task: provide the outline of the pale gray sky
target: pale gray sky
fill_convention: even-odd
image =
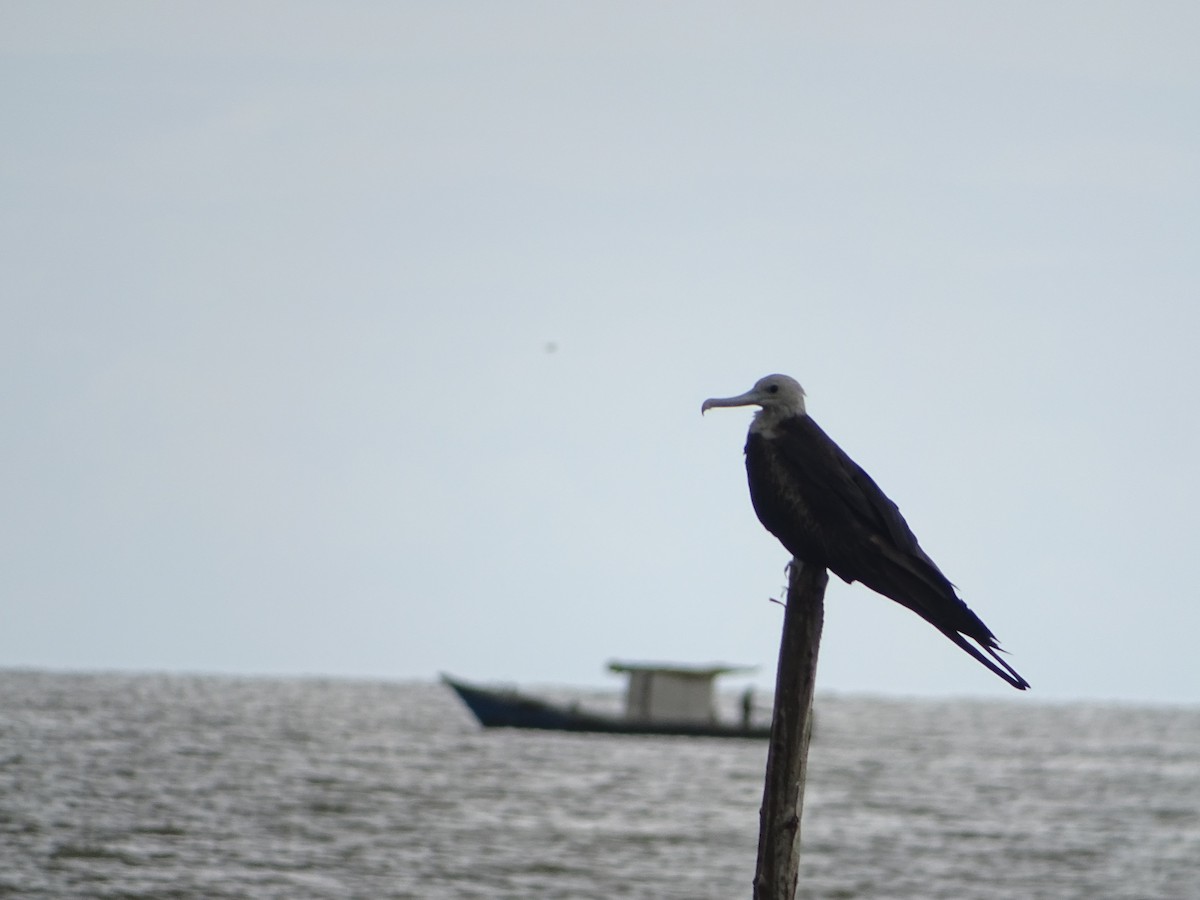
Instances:
[[[748,411],[698,414],[704,397],[737,393],[772,370],[799,378],[815,418],[898,502],[923,544],[998,636],[1039,697],[1198,701],[1197,509],[1200,168],[1200,8],[1190,3],[443,4],[9,3],[0,6],[0,229],[0,334],[1,666],[433,677],[436,672],[536,683],[605,684],[604,661],[616,657],[760,664],[759,685],[772,682],[786,554],[753,518],[740,457]],[[856,585],[830,586],[818,688],[895,693],[1018,696],[914,615]]]

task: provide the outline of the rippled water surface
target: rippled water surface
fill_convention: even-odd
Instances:
[[[640,898],[749,898],[766,743],[730,740],[601,736],[480,730],[445,687],[429,684],[168,676],[75,675],[0,670],[0,896],[40,898]],[[1004,703],[906,701],[819,696],[818,733],[810,755],[800,896],[818,898],[1129,898],[1200,898],[1200,709],[1039,705],[1024,698]]]

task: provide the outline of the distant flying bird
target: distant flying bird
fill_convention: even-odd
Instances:
[[[735,397],[707,399],[702,405],[702,412],[719,407],[761,406],[750,425],[745,454],[751,499],[759,520],[799,562],[829,569],[848,583],[857,581],[917,613],[973,657],[1020,691],[1030,686],[999,654],[1000,648],[994,634],[957,595],[954,587],[920,546],[897,507],[874,482],[806,413],[804,391],[793,378],[777,374],[761,378],[750,391]]]

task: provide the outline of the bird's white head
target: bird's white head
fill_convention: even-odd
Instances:
[[[709,409],[756,405],[761,407],[752,426],[755,430],[770,430],[774,424],[789,417],[806,415],[805,392],[796,380],[786,375],[774,374],[760,378],[749,391],[737,396],[726,398],[710,398],[702,403],[702,414]]]

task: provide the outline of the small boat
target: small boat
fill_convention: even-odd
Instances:
[[[460,698],[485,728],[502,727],[592,733],[753,738],[766,738],[770,733],[769,725],[752,725],[753,697],[749,689],[742,694],[742,722],[720,722],[715,713],[713,684],[717,676],[747,669],[727,665],[694,666],[611,662],[609,670],[630,675],[625,697],[625,714],[621,716],[585,711],[574,705],[562,705],[524,695],[511,688],[490,688],[470,684],[443,674],[442,679]]]

